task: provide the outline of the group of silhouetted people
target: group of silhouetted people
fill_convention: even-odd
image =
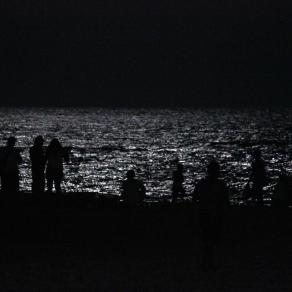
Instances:
[[[69,158],[68,149],[62,146],[57,138],[52,139],[47,148],[44,147],[44,138],[38,135],[34,140],[34,144],[29,151],[31,161],[32,179],[32,192],[37,194],[45,192],[45,185],[47,185],[47,191],[52,193],[53,185],[55,186],[56,193],[61,193],[61,184],[64,175],[63,166],[64,161],[68,162]],[[7,141],[7,145],[3,147],[0,153],[0,169],[2,192],[19,192],[19,166],[22,162],[22,158],[19,150],[15,147],[16,141],[16,137],[10,137]],[[264,188],[267,184],[268,180],[265,163],[261,156],[261,152],[259,149],[254,152],[254,158],[251,167],[251,171],[250,178],[243,192],[245,199],[251,199],[259,206],[263,206],[263,200]],[[132,169],[127,172],[127,179],[122,184],[121,192],[123,200],[127,205],[141,205],[145,197],[145,188],[142,182],[135,178],[135,173]],[[172,198],[173,203],[187,194],[183,186],[184,180],[184,168],[182,164],[178,163],[177,168],[173,171]],[[279,205],[283,204],[287,201],[289,184],[288,177],[284,173],[280,175],[278,183],[275,190],[276,200]]]
[[[196,184],[192,195],[194,204],[197,206],[201,236],[202,257],[201,262],[203,269],[207,270],[213,268],[215,263],[214,258],[215,249],[221,237],[224,217],[229,204],[229,192],[226,184],[220,177],[220,165],[215,160],[208,163],[206,177],[202,179]],[[135,178],[135,173],[132,169],[127,172],[127,179],[122,184],[122,196],[125,203],[128,207],[137,207],[142,204],[145,194],[145,188],[142,182]],[[172,188],[173,198],[173,202],[175,202],[179,196],[184,196],[185,192],[183,186],[184,177],[183,176],[183,168],[182,164],[178,164],[176,169],[173,174],[173,184]]]
[[[261,152],[258,148],[254,153],[253,157],[253,161],[251,167],[251,172],[249,180],[246,186],[244,191],[245,199],[252,199],[258,206],[262,206],[263,204],[264,187],[267,185],[268,179],[265,163],[261,156]],[[185,197],[185,191],[183,185],[184,180],[183,171],[183,165],[178,162],[177,168],[173,173],[172,198],[172,202],[176,202],[179,197]],[[283,177],[280,181],[284,181]],[[280,175],[280,177],[283,176],[285,175]]]
[[[41,136],[37,136],[34,141],[34,145],[31,147],[29,152],[31,161],[32,179],[32,193],[43,193],[45,190],[45,182],[47,179],[47,188],[48,192],[52,192],[53,184],[57,193],[61,193],[61,184],[63,177],[63,161],[68,161],[69,157],[67,152],[57,138],[53,138],[45,151],[44,145],[44,138]],[[1,186],[1,191],[9,193],[19,192],[19,166],[22,162],[22,158],[19,149],[15,148],[16,141],[16,137],[9,137],[7,141],[7,145],[3,148],[0,154],[0,164]]]
[[[209,269],[214,265],[214,252],[217,244],[221,237],[224,217],[229,204],[229,191],[227,185],[220,177],[220,166],[218,162],[214,160],[207,165],[206,176],[197,183],[192,194],[193,202],[197,207],[200,227],[202,247],[202,264],[204,268]],[[69,160],[69,154],[66,150],[56,138],[52,139],[47,148],[43,148],[44,140],[42,136],[37,136],[29,152],[31,161],[32,177],[32,192],[36,194],[45,192],[45,182],[47,182],[47,191],[51,193],[54,185],[57,194],[61,192],[61,184],[63,177],[63,162]],[[2,189],[3,192],[19,192],[19,164],[22,163],[20,152],[15,146],[16,138],[11,137],[7,140],[7,144],[2,150],[0,154],[0,169]],[[247,197],[253,199],[259,207],[263,205],[263,191],[268,181],[265,163],[261,156],[260,149],[254,152],[254,158],[251,167],[251,173],[250,178],[244,191]],[[137,210],[137,207],[142,206],[146,194],[146,190],[143,182],[136,178],[135,170],[127,170],[126,179],[122,182],[121,189],[121,197],[125,206],[129,207],[129,210]],[[176,203],[178,199],[184,197],[186,193],[183,186],[184,180],[184,169],[182,164],[178,163],[176,168],[173,172],[172,197],[172,202]],[[287,199],[287,195],[289,191],[288,184],[288,175],[281,174],[275,189],[279,204],[283,204]]]

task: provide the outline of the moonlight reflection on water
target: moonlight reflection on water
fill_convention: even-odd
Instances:
[[[88,191],[115,194],[119,193],[120,183],[128,168],[135,167],[139,177],[144,179],[148,194],[161,197],[170,195],[171,186],[172,170],[178,160],[185,165],[185,186],[188,193],[192,191],[194,183],[204,175],[205,165],[208,159],[215,157],[221,162],[224,178],[236,195],[241,190],[248,179],[253,148],[260,147],[267,164],[267,168],[271,178],[270,188],[274,182],[281,168],[292,171],[291,158],[292,110],[288,109],[262,110],[240,110],[222,109],[202,110],[136,109],[64,108],[59,109],[27,108],[10,109],[3,107],[0,111],[0,137],[4,146],[4,139],[11,135],[15,135],[18,139],[18,146],[23,148],[24,163],[21,167],[21,190],[30,190],[31,179],[28,149],[36,135],[44,135],[46,139],[46,146],[52,137],[59,137],[64,146],[73,146],[71,161],[65,168],[66,175],[64,185],[66,191]]]

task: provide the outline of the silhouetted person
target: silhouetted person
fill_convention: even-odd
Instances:
[[[31,147],[29,152],[32,165],[32,192],[35,193],[43,193],[45,188],[45,164],[46,160],[45,153],[43,146],[44,140],[42,136],[37,136],[34,141],[34,145]]]
[[[287,174],[283,173],[280,174],[280,175],[274,191],[273,200],[273,205],[276,207],[288,207],[288,206],[291,202],[291,192],[289,184],[289,178]]]
[[[223,221],[224,216],[229,203],[229,198],[228,189],[225,183],[219,179],[220,171],[220,166],[216,161],[212,161],[207,167],[207,176],[198,182],[193,193],[193,201],[197,204],[198,208],[199,222],[201,230],[201,236],[203,252],[202,257],[202,265],[204,269],[211,269],[214,265],[214,251],[217,244],[221,237]]]
[[[53,185],[54,183],[55,187],[56,193],[61,193],[61,184],[63,177],[63,160],[68,161],[68,157],[65,148],[64,149],[58,139],[54,138],[50,143],[47,149],[45,158],[46,164],[46,170],[47,186],[48,192],[52,192]]]
[[[144,184],[140,181],[135,178],[135,174],[134,170],[129,170],[127,173],[127,179],[122,182],[121,193],[125,204],[130,207],[134,207],[142,205],[145,197],[146,190]]]
[[[252,183],[252,188],[251,193],[253,198],[256,202],[258,206],[262,206],[263,204],[263,188],[266,184],[267,180],[267,176],[266,172],[265,163],[262,158],[261,156],[261,152],[262,151],[258,150],[254,152],[254,160],[252,163],[252,170],[250,179]]]
[[[22,159],[19,150],[15,148],[15,146],[17,139],[14,137],[9,137],[7,141],[7,145],[3,148],[2,152],[1,167],[1,173],[2,191],[5,192],[18,192],[19,190],[19,164],[22,163]]]
[[[172,202],[176,202],[178,197],[182,197],[185,195],[185,191],[183,187],[184,178],[183,173],[183,165],[179,163],[177,166],[177,169],[173,172],[173,176],[172,195]]]

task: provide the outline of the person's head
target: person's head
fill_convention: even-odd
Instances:
[[[44,140],[44,138],[40,135],[36,137],[34,141],[34,146],[40,147],[43,146]]]
[[[57,150],[62,149],[62,145],[61,144],[57,138],[53,138],[50,143],[49,145],[49,149],[52,151],[56,151]]]
[[[128,170],[126,175],[127,177],[127,179],[133,179],[135,176],[135,171],[133,170]]]
[[[254,159],[260,159],[261,157],[261,150],[260,149],[256,149],[253,154]]]
[[[210,177],[214,178],[218,178],[220,174],[220,167],[219,163],[215,160],[212,160],[207,166],[207,175]]]
[[[7,141],[7,146],[10,147],[14,147],[16,143],[17,139],[14,137],[12,136],[8,138]]]

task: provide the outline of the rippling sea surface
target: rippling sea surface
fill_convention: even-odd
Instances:
[[[271,191],[281,169],[292,172],[291,158],[292,154],[292,109],[278,109],[262,110],[248,109],[244,110],[224,109],[193,110],[189,109],[172,110],[168,109],[112,109],[90,108],[0,108],[0,139],[5,146],[5,139],[12,134],[18,138],[18,146],[23,149],[22,155],[24,159],[21,169],[21,190],[30,190],[31,181],[30,164],[28,152],[35,136],[41,134],[46,138],[46,146],[52,137],[56,137],[61,140],[64,146],[72,146],[71,161],[65,167],[66,174],[63,188],[67,191],[84,191],[111,194],[119,194],[121,180],[125,177],[126,169],[133,168],[137,171],[137,176],[145,181],[148,196],[166,199],[171,193],[171,182],[173,169],[179,160],[185,167],[185,187],[188,193],[193,190],[194,183],[204,176],[206,162],[215,156],[222,164],[222,175],[233,191],[233,200],[236,202],[240,193],[248,179],[251,162],[251,154],[255,148],[261,148],[271,180],[266,193]]]

